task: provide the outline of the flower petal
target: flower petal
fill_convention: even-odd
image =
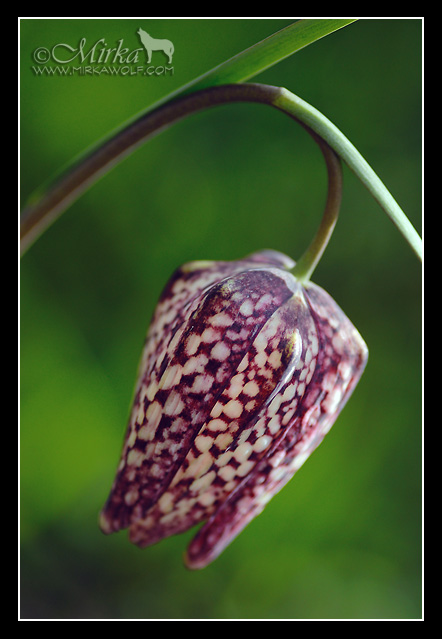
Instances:
[[[189,546],[185,559],[186,565],[193,569],[202,568],[215,559],[249,522],[259,514],[270,500],[293,476],[319,444],[330,429],[360,379],[367,361],[368,352],[364,342],[355,328],[330,296],[316,285],[310,284],[305,292],[316,323],[318,340],[317,354],[310,359],[309,350],[304,354],[304,370],[311,370],[311,362],[317,359],[313,374],[307,386],[302,401],[298,403],[289,425],[269,452],[244,480],[241,486],[226,499],[199,531]],[[285,415],[290,415],[292,407],[287,405]],[[299,376],[297,382],[294,377],[292,385],[299,383]],[[285,391],[290,394],[290,384]],[[315,345],[310,343],[309,349]]]
[[[130,541],[144,547],[205,521],[189,546],[185,561],[189,568],[200,568],[210,563],[263,508],[299,468],[328,432],[361,376],[367,360],[367,347],[350,321],[327,293],[312,283],[302,286],[289,271],[295,262],[277,251],[261,251],[236,262],[192,262],[178,269],[165,288],[152,319],[139,369],[134,400],[117,475],[99,521],[105,534],[128,527]]]
[[[139,378],[138,384],[119,469],[109,498],[102,512],[100,523],[104,532],[110,532],[126,527],[133,521],[141,519],[167,488],[186,456],[195,437],[209,417],[218,397],[222,393],[257,334],[268,319],[291,294],[286,281],[278,269],[266,268],[241,269],[236,262],[235,267],[239,272],[203,289],[201,276],[193,279],[193,291],[190,295],[188,282],[192,277],[175,278],[173,286],[169,286],[161,302],[162,312],[156,314],[149,336]],[[178,305],[176,298],[180,289],[187,291]],[[164,307],[171,297],[171,310],[167,314]],[[220,271],[218,267],[211,275],[219,281]],[[203,280],[211,280],[206,271]],[[183,280],[187,282],[185,287],[180,286]]]
[[[301,373],[300,357],[310,333],[315,330],[308,308],[300,290],[276,310],[262,328],[240,362],[235,372],[219,397],[207,420],[194,440],[191,448],[169,486],[158,501],[147,513],[145,518],[134,523],[130,529],[130,538],[132,542],[144,547],[170,535],[181,532],[207,518],[236,488],[264,456],[289,422],[279,419],[280,395],[291,381]]]

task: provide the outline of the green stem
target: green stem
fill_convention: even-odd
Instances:
[[[258,102],[277,108],[302,124],[320,144],[322,150],[327,149],[325,156],[329,172],[329,192],[324,219],[312,244],[301,259],[297,272],[305,279],[309,277],[321,256],[336,221],[340,187],[332,187],[338,173],[333,160],[333,151],[344,160],[366,186],[397,226],[417,254],[421,257],[420,238],[400,208],[374,172],[342,133],[321,113],[296,96],[285,89],[257,84],[234,84],[209,87],[183,96],[167,103],[133,121],[72,167],[48,188],[39,200],[25,211],[22,224],[22,245],[25,249],[48,225],[64,209],[104,172],[148,139],[190,114],[218,105],[234,102]]]
[[[214,86],[190,93],[168,102],[154,110],[145,113],[112,136],[87,155],[83,156],[48,187],[36,201],[28,206],[23,213],[21,227],[22,251],[26,250],[31,243],[83,192],[104,173],[143,143],[180,120],[192,114],[218,105],[236,102],[255,102],[275,106],[282,89],[276,87],[251,83]],[[307,126],[303,125],[319,144],[322,150],[327,144]],[[291,118],[298,119],[291,113],[287,113]],[[284,112],[286,109],[277,107]]]
[[[27,203],[22,215],[21,238],[21,250],[26,250],[30,245],[65,209],[69,204],[110,167],[112,161],[116,162],[130,152],[132,147],[126,144],[130,135],[138,136],[146,124],[144,141],[150,136],[147,130],[149,121],[155,127],[158,114],[161,120],[164,113],[159,109],[172,101],[199,90],[212,86],[243,82],[314,42],[352,23],[355,19],[313,19],[298,20],[250,47],[205,73],[146,109],[98,144],[95,148],[81,155],[71,164],[33,194]],[[114,156],[107,164],[105,156]]]
[[[311,277],[315,268],[319,262],[332,234],[338,218],[342,199],[342,166],[339,158],[327,143],[318,137],[317,141],[322,151],[326,163],[328,174],[328,190],[325,208],[319,228],[311,243],[305,252],[297,262],[291,273],[299,280],[303,282],[308,281]]]
[[[320,138],[329,144],[329,145],[360,180],[387,214],[419,258],[422,259],[422,243],[420,237],[400,207],[381,180],[353,145],[334,124],[316,109],[286,89],[282,89],[274,104],[283,111],[290,114],[296,119],[300,121],[317,133]]]

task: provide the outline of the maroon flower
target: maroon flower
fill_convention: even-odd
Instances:
[[[189,546],[185,560],[188,568],[202,568],[212,561],[264,507],[300,467],[330,429],[361,376],[367,360],[367,346],[347,317],[326,292],[310,282],[302,284],[288,271],[295,265],[291,259],[274,251],[264,251],[234,262],[195,262],[184,265],[174,274],[162,295],[154,315],[143,352],[131,415],[116,478],[100,519],[102,532],[109,533],[128,527],[130,540],[142,548],[205,521]]]

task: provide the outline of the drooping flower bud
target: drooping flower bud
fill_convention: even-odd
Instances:
[[[128,527],[130,540],[142,548],[205,521],[189,546],[185,560],[188,568],[202,568],[212,561],[264,507],[300,467],[330,429],[359,380],[367,360],[367,346],[348,318],[325,291],[312,283],[301,285],[288,270],[295,264],[289,257],[273,251],[264,251],[234,262],[192,262],[181,267],[169,281],[156,308],[142,356],[133,405],[117,475],[99,521],[103,532],[110,533]]]

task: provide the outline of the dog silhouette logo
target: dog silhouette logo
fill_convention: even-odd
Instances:
[[[168,58],[169,65],[172,63],[172,58],[174,51],[174,46],[172,42],[166,39],[156,39],[152,37],[146,32],[140,28],[139,28],[137,32],[142,44],[146,50],[147,56],[147,62],[150,63],[151,61],[153,51],[162,51]]]

